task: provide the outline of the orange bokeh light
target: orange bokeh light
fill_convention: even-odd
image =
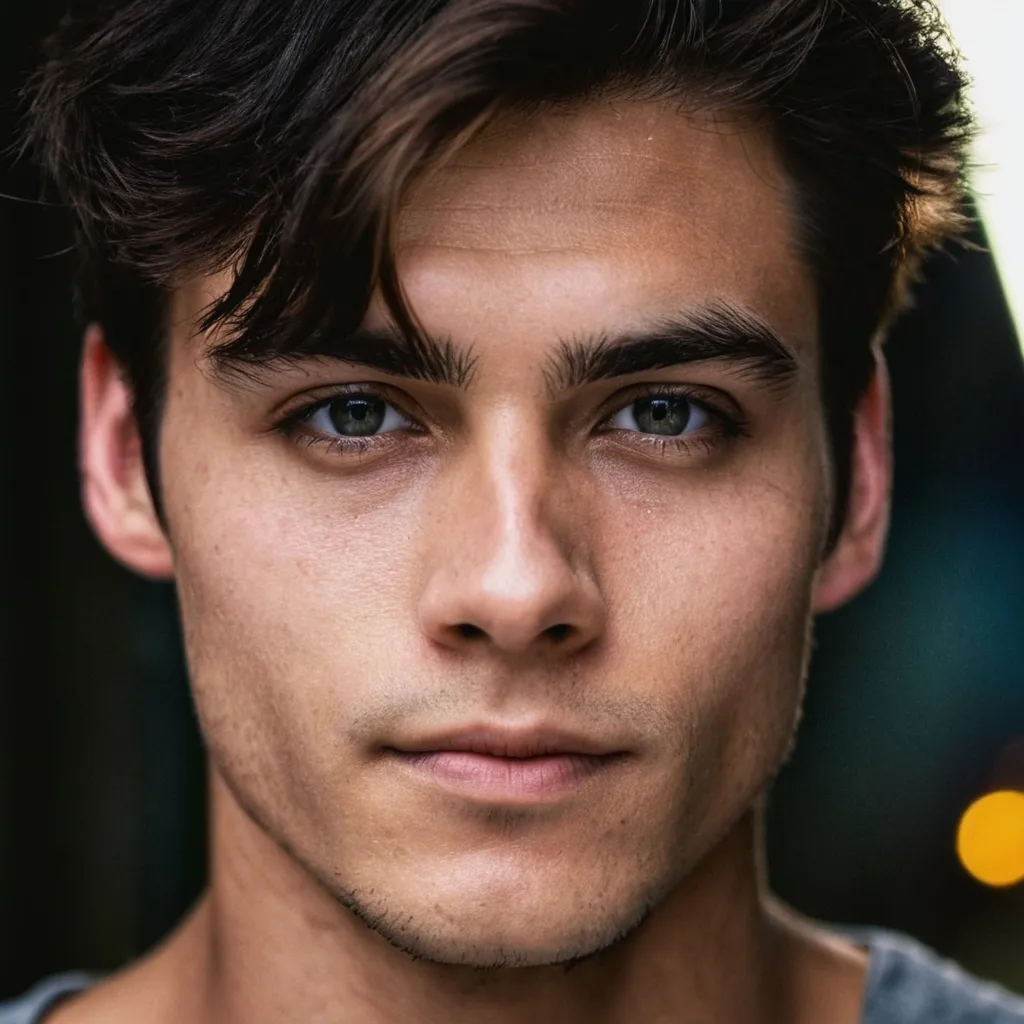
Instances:
[[[974,802],[965,813],[960,822],[957,838],[957,853],[966,870],[981,883],[994,887],[1008,887],[1024,881],[1024,793],[1006,790],[989,794]]]

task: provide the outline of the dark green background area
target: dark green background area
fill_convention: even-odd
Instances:
[[[1024,374],[990,256],[970,250],[934,259],[914,311],[898,329],[890,347],[895,397],[896,485],[889,559],[879,582],[852,606],[821,621],[801,741],[771,800],[769,837],[771,878],[784,897],[816,917],[902,928],[962,960],[972,969],[1024,991],[1024,888],[992,892],[969,880],[954,858],[955,823],[972,799],[996,785],[1024,789]],[[111,562],[88,532],[79,508],[75,472],[75,379],[78,343],[71,317],[68,225],[60,210],[22,201],[40,195],[32,169],[4,162],[0,204],[0,815],[0,997],[14,993],[42,974],[66,968],[110,969],[143,951],[167,931],[203,883],[203,765],[177,639],[173,596],[169,589],[137,580]],[[38,0],[6,10],[0,41],[0,145],[13,137],[13,91],[37,60],[38,41],[56,20],[61,3]]]

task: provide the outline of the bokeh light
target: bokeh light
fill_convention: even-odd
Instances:
[[[1006,790],[986,795],[971,805],[961,819],[957,837],[957,852],[966,870],[981,883],[994,887],[1008,887],[1024,881],[1024,792]]]

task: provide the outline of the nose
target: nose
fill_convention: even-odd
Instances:
[[[435,507],[439,528],[432,531],[430,567],[420,600],[421,627],[427,636],[448,649],[486,648],[506,654],[550,653],[565,656],[582,650],[601,636],[606,620],[605,602],[587,552],[585,517],[580,514],[578,487],[574,506],[571,482],[534,451],[492,452],[467,462],[446,484],[444,499]]]

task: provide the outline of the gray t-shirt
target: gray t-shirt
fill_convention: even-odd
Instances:
[[[996,985],[979,981],[910,939],[893,933],[856,931],[855,938],[871,951],[861,1024],[1024,1024],[1024,1000],[1014,997]],[[0,1024],[39,1024],[58,1003],[88,986],[93,979],[85,974],[65,974],[43,981],[19,1000],[0,1005]]]

